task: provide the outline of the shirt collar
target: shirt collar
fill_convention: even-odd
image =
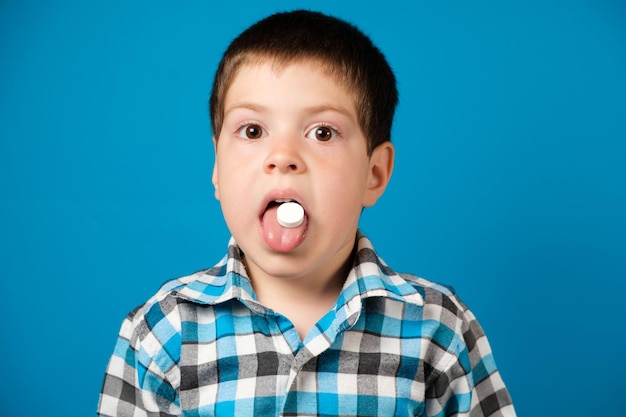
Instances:
[[[384,297],[413,304],[423,305],[423,294],[412,284],[390,269],[377,254],[370,240],[359,231],[357,235],[354,263],[347,277],[342,291],[335,306],[335,311],[340,311],[349,316],[360,310],[363,299],[374,297]],[[262,314],[268,312],[257,299],[243,263],[241,250],[232,236],[229,242],[227,255],[214,267],[177,280],[171,287],[176,296],[198,304],[214,305],[235,299],[239,300],[254,311]]]

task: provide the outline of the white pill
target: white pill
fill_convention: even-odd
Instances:
[[[280,225],[287,228],[293,228],[298,226],[302,224],[304,220],[304,210],[298,203],[294,202],[287,202],[280,205],[277,210],[277,220]]]

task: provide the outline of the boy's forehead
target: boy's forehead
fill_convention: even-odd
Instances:
[[[332,65],[318,58],[312,57],[302,57],[291,59],[280,59],[271,57],[261,56],[242,60],[239,66],[234,73],[232,78],[225,92],[225,97],[232,86],[243,72],[247,72],[246,76],[251,76],[250,72],[245,70],[255,70],[268,65],[278,78],[290,67],[297,66],[301,67],[303,71],[312,70],[317,70],[325,77],[332,82],[342,87],[352,98],[354,105],[358,101],[355,89],[350,83],[346,82],[347,77],[334,68]]]
[[[226,115],[236,108],[243,108],[267,111],[273,105],[287,105],[290,110],[300,109],[309,113],[316,113],[333,110],[346,116],[358,123],[359,119],[355,97],[351,90],[339,83],[336,76],[327,70],[315,60],[300,60],[277,64],[275,61],[265,60],[241,65],[234,76],[224,98],[224,110]]]

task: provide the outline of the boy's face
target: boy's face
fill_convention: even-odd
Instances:
[[[213,175],[216,196],[220,201],[227,225],[243,252],[248,271],[255,280],[265,276],[279,278],[323,278],[337,273],[351,254],[362,208],[374,204],[386,187],[393,164],[393,146],[389,143],[382,144],[368,157],[366,140],[359,126],[353,94],[319,69],[313,60],[289,64],[278,70],[269,62],[242,67],[227,91],[224,101],[224,122],[216,144],[216,158]],[[280,226],[276,220],[276,200],[297,200],[305,210],[305,220],[301,226],[291,229]]]

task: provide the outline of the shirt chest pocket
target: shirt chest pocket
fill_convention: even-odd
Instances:
[[[223,339],[219,343],[224,351],[218,355],[218,343],[183,346],[181,358],[181,385],[179,395],[184,415],[195,416],[266,416],[279,415],[285,392],[289,373],[289,358],[276,352],[269,351],[256,353],[226,354],[231,349],[225,349]]]
[[[421,414],[424,404],[424,384],[420,382],[418,374],[419,360],[382,352],[355,352],[334,350],[330,349],[303,369],[299,379],[314,381],[318,399],[319,414],[355,416],[367,415],[386,416],[412,416]],[[300,384],[304,386],[310,386],[311,382]]]

